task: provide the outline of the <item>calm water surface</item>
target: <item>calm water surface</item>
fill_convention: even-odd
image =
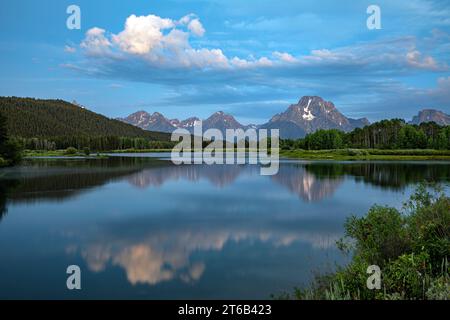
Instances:
[[[321,162],[281,161],[279,174],[272,176],[260,176],[259,166],[243,165],[237,166],[172,165],[165,154],[143,156],[134,154],[100,160],[73,159],[63,160],[40,159],[26,162],[20,167],[0,170],[0,298],[135,298],[152,299],[175,298],[264,298],[308,283],[316,271],[331,271],[335,264],[343,264],[347,260],[335,249],[335,241],[342,236],[344,219],[352,214],[362,215],[375,203],[400,207],[418,182],[423,180],[450,181],[450,162]],[[82,291],[66,290],[66,267],[72,264],[79,265],[82,271]]]

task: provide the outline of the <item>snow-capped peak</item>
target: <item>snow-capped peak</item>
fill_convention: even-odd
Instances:
[[[310,102],[311,104],[312,99],[309,99],[308,102],[307,106],[304,109],[304,115],[303,113],[302,118],[308,121],[310,121],[314,119],[315,117],[311,112],[311,110],[309,110]]]

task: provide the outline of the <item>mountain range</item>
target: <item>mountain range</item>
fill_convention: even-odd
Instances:
[[[201,120],[195,116],[184,120],[165,118],[161,113],[157,112],[150,114],[145,111],[138,111],[125,118],[116,119],[135,126],[136,126],[145,130],[167,132],[171,132],[178,128],[188,129],[192,134],[195,126],[199,125]],[[233,116],[226,114],[222,111],[217,111],[208,118],[202,121],[203,131],[212,128],[217,128],[223,132],[227,129],[238,129],[240,128],[245,129],[257,126],[251,125],[245,126],[238,122]]]
[[[216,112],[206,119],[202,121],[203,130],[214,128],[221,130],[224,134],[226,129],[243,129],[254,128],[279,129],[281,138],[295,138],[302,137],[319,129],[339,129],[345,131],[350,131],[358,127],[362,127],[369,124],[368,119],[352,119],[346,117],[336,109],[333,103],[325,101],[320,97],[314,96],[305,96],[296,104],[291,105],[285,112],[275,115],[266,123],[258,126],[253,124],[245,125],[238,122],[233,116],[220,111]],[[146,130],[167,132],[171,132],[178,128],[183,128],[188,130],[193,134],[194,127],[200,123],[200,119],[196,117],[192,117],[181,121],[177,119],[167,119],[161,113],[157,112],[150,114],[144,111],[138,111],[125,118],[119,118],[118,120],[134,125]]]
[[[238,122],[233,116],[220,111],[216,112],[202,122],[203,130],[214,128],[221,130],[225,134],[225,129],[243,129],[252,128],[279,129],[281,138],[300,138],[319,129],[338,129],[347,132],[356,128],[360,128],[370,124],[367,118],[354,119],[344,116],[335,106],[332,102],[326,101],[320,97],[316,96],[304,96],[295,104],[290,105],[285,112],[274,115],[268,122],[261,125],[245,125]],[[151,115],[145,111],[139,111],[119,120],[134,125],[146,130],[166,132],[171,132],[178,128],[183,128],[188,130],[193,134],[194,127],[200,123],[200,119],[196,117],[192,117],[181,121],[177,119],[167,119],[161,113],[155,112]],[[440,111],[431,109],[424,109],[408,123],[415,124],[433,121],[440,125],[450,125],[450,116]]]

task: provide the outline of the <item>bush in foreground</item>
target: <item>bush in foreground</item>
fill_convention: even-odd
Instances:
[[[64,154],[67,155],[75,155],[79,152],[78,151],[76,148],[73,147],[69,147],[65,150]]]
[[[294,297],[298,299],[409,299],[450,299],[450,281],[448,259],[450,252],[450,198],[445,195],[440,187],[422,184],[416,190],[401,211],[391,207],[373,206],[364,217],[350,217],[345,224],[345,237],[338,242],[338,247],[345,252],[353,254],[351,262],[345,267],[339,268],[335,273],[318,277],[309,288],[295,291]],[[367,268],[371,265],[376,265],[380,267],[382,274],[382,286],[380,290],[371,290],[367,288]]]

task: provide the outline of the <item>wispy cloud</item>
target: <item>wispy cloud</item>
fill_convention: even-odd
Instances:
[[[76,52],[76,48],[72,46],[66,45],[64,47],[64,52],[69,53],[74,53]]]

